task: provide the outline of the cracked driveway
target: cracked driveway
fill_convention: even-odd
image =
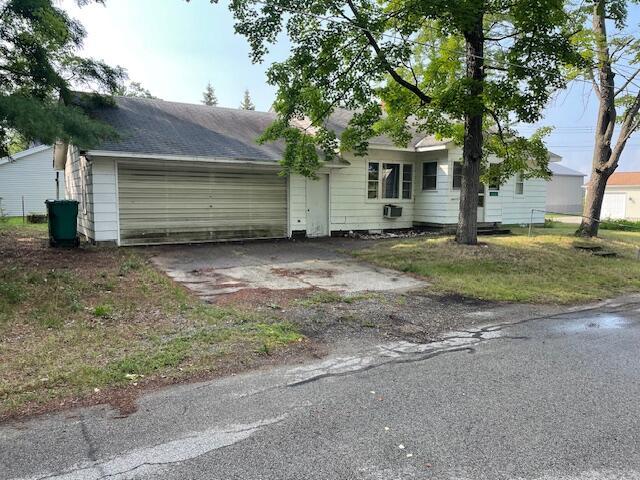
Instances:
[[[153,258],[154,263],[171,277],[193,291],[206,301],[215,302],[217,297],[242,291],[325,290],[352,293],[372,291],[404,291],[427,285],[423,281],[396,271],[380,268],[360,262],[339,251],[340,242],[333,239],[296,242],[286,241],[252,242],[244,244],[207,244],[158,247]]]
[[[635,296],[580,310],[570,309],[555,315],[524,320],[497,321],[448,333],[435,343],[418,344],[403,341],[371,346],[352,345],[318,362],[277,368],[162,390],[140,398],[138,412],[123,418],[106,406],[73,411],[0,426],[0,479],[249,479],[253,480],[372,479],[429,479],[640,480],[640,297]]]

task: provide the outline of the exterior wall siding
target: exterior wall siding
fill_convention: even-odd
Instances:
[[[89,240],[93,241],[95,237],[94,232],[94,226],[93,203],[92,199],[93,193],[91,170],[91,165],[84,156],[80,156],[77,148],[73,147],[69,147],[66,160],[64,173],[65,179],[65,198],[79,201],[78,210],[78,232]]]
[[[547,189],[546,210],[557,213],[574,214],[580,215],[582,212],[584,196],[585,191],[583,187],[584,181],[584,177],[563,175],[554,175],[551,180],[547,183]]]
[[[45,199],[56,199],[56,172],[52,167],[53,155],[52,146],[42,150],[36,148],[34,152],[18,158],[10,162],[0,164],[0,191],[1,205],[6,216],[21,216],[23,212],[22,207],[22,198],[24,197],[25,214],[34,213],[46,213]],[[59,179],[59,186],[60,198],[64,198],[65,187],[64,182],[64,175],[60,174]]]
[[[371,149],[366,157],[359,157],[349,154],[344,154],[344,159],[349,162],[350,166],[331,170],[330,177],[330,231],[373,230],[378,230],[398,228],[409,228],[413,226],[415,198],[416,172],[414,159],[412,152],[403,152]],[[395,199],[367,199],[367,170],[369,161],[381,162],[404,162],[413,164],[413,198],[409,200]],[[402,207],[402,217],[393,219],[383,218],[383,208],[384,204],[394,204]]]

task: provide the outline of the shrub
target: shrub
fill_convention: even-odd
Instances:
[[[608,219],[601,222],[600,224],[600,228],[608,230],[636,231],[640,232],[640,221],[633,221],[621,219],[615,220]]]

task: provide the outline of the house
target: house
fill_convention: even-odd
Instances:
[[[574,170],[555,162],[550,162],[549,167],[552,173],[552,177],[547,186],[547,191],[546,210],[549,212],[576,215],[580,215],[583,209],[584,193],[584,179],[585,175],[581,172]]]
[[[57,199],[57,194],[64,195],[64,177],[51,170],[53,159],[53,146],[39,145],[7,157],[0,159],[0,204],[5,215],[12,216],[19,216],[31,213],[42,213],[46,212],[45,199]]]
[[[117,97],[115,107],[104,107],[95,112],[96,117],[112,125],[121,133],[120,138],[88,151],[57,145],[55,165],[65,171],[67,197],[80,201],[78,226],[81,233],[94,242],[114,242],[119,245],[133,245],[259,238],[282,238],[304,233],[309,237],[327,236],[333,233],[357,230],[373,231],[407,228],[418,225],[449,226],[457,224],[461,169],[461,149],[452,143],[417,134],[406,148],[398,148],[386,137],[372,138],[367,157],[358,157],[348,153],[322,166],[315,180],[295,174],[286,177],[279,174],[284,145],[280,143],[257,144],[255,140],[276,117],[273,113],[186,104],[152,99]],[[516,176],[501,186],[489,185],[478,197],[478,218],[481,223],[510,224],[528,223],[534,208],[534,222],[543,223],[547,181]],[[345,128],[349,112],[339,111],[330,120],[332,128]]]
[[[602,219],[624,219],[636,221],[640,221],[640,172],[614,172],[609,178],[606,187],[600,217]]]

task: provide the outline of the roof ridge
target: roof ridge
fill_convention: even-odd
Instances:
[[[208,105],[200,103],[194,103],[162,99],[160,98],[152,98],[121,95],[114,95],[114,98],[119,99],[138,101],[143,101],[149,103],[155,103],[160,102],[170,104],[201,108],[206,109],[228,110],[238,112],[242,114],[246,114],[253,115],[257,114],[269,116],[275,116],[275,113],[267,111],[255,110],[249,110],[238,108],[214,105]]]

